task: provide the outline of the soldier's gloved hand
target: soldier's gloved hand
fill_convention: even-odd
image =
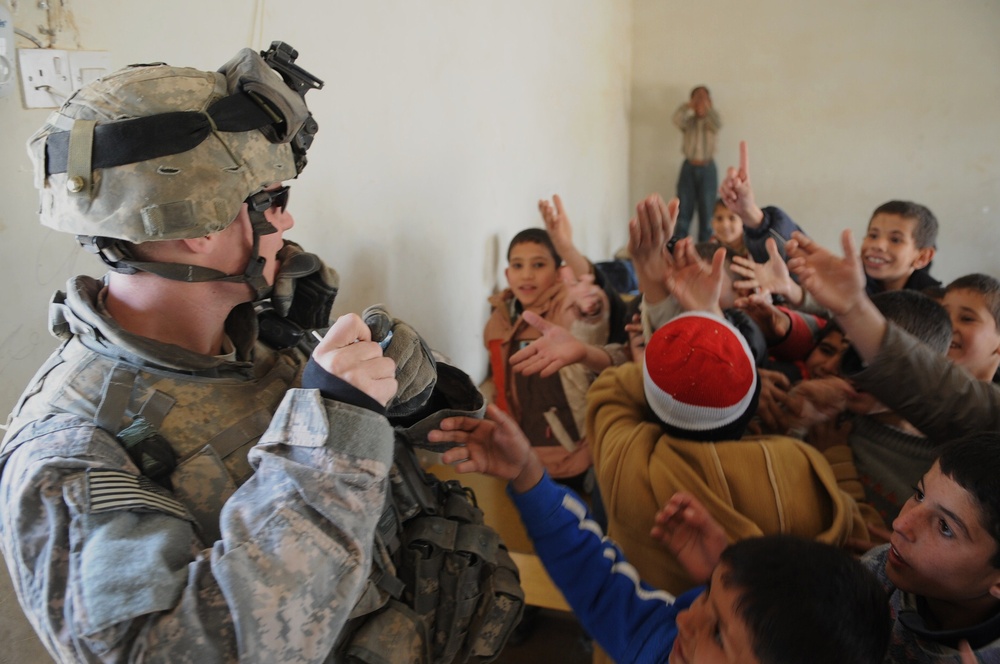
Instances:
[[[307,330],[329,326],[330,313],[339,288],[339,276],[335,270],[325,265],[316,255],[304,251],[301,246],[285,239],[285,244],[276,257],[280,262],[279,270],[276,276],[271,298],[272,305],[276,313],[296,323]]]
[[[392,318],[381,303],[368,307],[362,314],[362,318],[372,332],[372,340],[383,343],[385,356],[396,362],[396,377],[399,386],[397,394],[387,403],[387,416],[391,418],[408,416],[417,412],[429,400],[437,379],[437,366],[430,349],[417,332],[408,324],[398,319]]]
[[[315,364],[326,373],[346,383],[367,395],[384,407],[397,392],[396,367],[392,359],[383,355],[381,347],[371,340],[369,329],[357,314],[347,314],[339,317],[313,352],[310,362]],[[344,393],[336,389],[336,385],[327,383],[329,390],[324,390],[322,376],[316,377],[316,385],[312,385],[303,374],[303,386],[316,386],[333,398],[344,401]],[[307,365],[306,373],[311,371]]]

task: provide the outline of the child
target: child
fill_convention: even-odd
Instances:
[[[568,329],[597,344],[603,344],[607,337],[607,308],[596,319],[580,318],[568,300],[567,286],[560,280],[559,268],[562,261],[546,230],[530,227],[515,235],[508,248],[508,266],[505,271],[509,288],[489,299],[493,310],[484,330],[484,342],[489,351],[497,403],[507,412],[511,413],[539,448],[539,454],[553,478],[572,483],[578,490],[582,489],[584,477],[591,465],[590,451],[583,434],[582,420],[584,395],[592,378],[585,368],[577,365],[567,366],[558,373],[543,377],[512,372],[510,356],[539,337],[538,332],[523,319],[529,312]]]
[[[954,661],[959,641],[967,640],[981,662],[1000,662],[1000,454],[1000,435],[983,433],[956,441],[944,447],[937,461],[919,482],[894,523],[890,543],[871,550],[862,561],[877,574],[888,592],[894,625],[887,663],[914,663]]]
[[[756,410],[759,385],[752,354],[741,334],[721,316],[693,310],[676,317],[654,333],[646,346],[644,362],[605,369],[588,392],[587,433],[608,518],[608,534],[619,543],[641,575],[656,587],[678,594],[693,585],[678,560],[649,540],[648,529],[658,508],[679,489],[697,497],[723,526],[731,541],[767,534],[784,533],[841,545],[848,537],[868,537],[857,503],[839,489],[833,471],[821,453],[800,441],[782,436],[743,436],[746,425]]]
[[[673,122],[683,134],[682,151],[685,157],[677,182],[677,195],[681,203],[676,228],[676,237],[686,237],[695,211],[697,208],[699,229],[697,239],[702,242],[707,241],[711,233],[709,213],[713,206],[718,186],[718,175],[714,160],[717,133],[721,127],[721,118],[713,107],[709,89],[703,85],[692,89],[689,101],[680,105],[673,115]]]
[[[712,219],[712,235],[710,240],[724,247],[738,255],[744,256],[748,253],[744,240],[744,232],[743,223],[739,216],[725,205],[721,198],[716,201]]]
[[[899,414],[887,408],[871,393],[858,390],[848,399],[847,410],[854,415],[848,419],[847,441],[855,460],[860,479],[864,487],[864,501],[873,507],[884,523],[890,523],[900,510],[915,482],[930,466],[937,455],[936,444]],[[939,304],[920,292],[909,290],[897,290],[878,294],[872,300],[882,315],[941,355],[946,353],[952,334],[948,315]],[[847,351],[845,375],[856,372],[854,351]],[[810,438],[812,442],[824,447],[823,442]]]
[[[986,274],[971,274],[956,279],[947,286],[942,303],[952,319],[953,335],[948,355],[952,361],[966,369],[975,379],[995,382],[1000,364],[1000,281]]]
[[[913,202],[892,200],[876,208],[872,215],[861,248],[861,257],[867,279],[866,290],[870,295],[882,291],[903,289],[922,290],[928,287],[941,285],[939,281],[930,276],[929,267],[935,253],[938,228],[937,219],[927,207]]]
[[[742,222],[742,227],[744,251],[736,251],[740,257],[748,256],[757,262],[762,263],[769,261],[769,253],[766,247],[766,241],[771,240],[782,246],[791,236],[792,232],[802,229],[781,209],[773,206],[762,208],[757,206],[749,175],[749,162],[748,145],[743,141],[739,142],[740,155],[739,169],[731,167],[727,169],[727,174],[720,187],[720,201],[730,212],[730,218],[734,213]],[[780,246],[776,246],[776,253],[784,259]],[[717,202],[716,215],[720,211]]]
[[[1000,662],[1000,457],[996,452],[1000,445],[1000,434],[982,433],[952,442],[942,448],[936,461],[917,483],[898,517],[893,521],[890,542],[870,550],[861,561],[879,578],[888,594],[893,626],[886,662],[890,664],[928,664],[942,662]],[[711,567],[716,525],[701,505],[687,497],[673,498],[658,515],[654,534],[673,547],[670,522],[682,518],[690,529],[699,530],[698,535],[687,533],[687,541],[700,544],[704,555],[700,565]]]
[[[841,237],[843,256],[837,257],[802,234],[796,234],[788,245],[789,265],[818,303],[832,313],[866,367],[851,377],[854,384],[870,392],[930,438],[941,443],[980,431],[1000,431],[1000,386],[992,382],[975,380],[969,373],[886,319],[865,293],[865,277],[851,232],[845,230]]]
[[[691,563],[691,573],[707,585],[677,597],[644,584],[616,547],[590,519],[583,503],[568,490],[552,482],[523,434],[511,419],[491,405],[486,420],[451,418],[430,434],[431,441],[460,443],[442,457],[460,472],[482,472],[510,481],[509,491],[522,516],[540,559],[586,629],[619,664],[638,662],[741,662],[766,664],[788,662],[876,664],[882,661],[890,627],[883,593],[871,575],[847,554],[829,546],[787,537],[764,537],[745,540],[726,548],[714,569],[706,568],[703,548],[690,543],[691,527],[664,525],[673,532],[666,538],[677,556]],[[712,558],[719,559],[719,531],[706,544]]]

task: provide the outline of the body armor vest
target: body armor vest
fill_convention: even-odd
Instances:
[[[372,572],[329,661],[380,664],[393,663],[438,664],[491,661],[498,655],[521,616],[524,599],[517,570],[495,530],[487,526],[471,492],[455,481],[441,482],[422,470],[413,449],[444,416],[484,411],[481,396],[464,373],[442,364],[433,398],[434,413],[415,422],[395,423],[396,443],[389,490],[376,533]],[[254,346],[252,363],[224,362],[212,368],[184,371],[155,367],[124,348],[101,346],[59,294],[50,313],[56,334],[66,341],[38,371],[9,418],[7,440],[31,422],[55,413],[69,413],[92,422],[122,441],[127,450],[129,433],[139,421],[172,451],[174,463],[160,481],[189,512],[206,548],[220,538],[220,511],[235,489],[254,473],[246,457],[269,424],[287,390],[298,385],[307,356],[299,347],[275,350],[259,340]],[[146,463],[128,450],[145,475]]]

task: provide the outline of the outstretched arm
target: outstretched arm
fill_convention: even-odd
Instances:
[[[729,545],[728,537],[721,526],[695,497],[685,492],[676,492],[655,516],[655,524],[651,531],[651,536],[661,541],[677,558],[696,584],[701,584],[707,582],[718,562],[723,550]]]
[[[865,277],[859,254],[850,231],[846,229],[841,236],[844,257],[837,257],[800,232],[793,233],[793,239],[785,246],[789,257],[788,267],[799,277],[800,282],[813,296],[820,305],[825,307],[833,313],[845,335],[865,362],[869,362],[874,358],[882,344],[887,325],[886,320],[868,297],[865,290]]]
[[[458,473],[478,472],[509,481],[513,490],[518,493],[524,493],[538,484],[544,474],[544,468],[521,429],[514,420],[495,405],[489,404],[484,420],[468,417],[453,417],[442,420],[439,429],[429,432],[428,439],[432,442],[451,442],[459,444],[442,454],[442,461],[454,465]]]
[[[773,238],[768,238],[765,242],[768,258],[767,262],[759,263],[750,258],[739,256],[733,257],[732,270],[745,279],[734,282],[734,288],[741,290],[752,290],[758,288],[769,291],[770,293],[784,296],[792,306],[799,307],[804,300],[804,293],[802,287],[791,278],[788,267],[781,255],[776,242]]]
[[[511,367],[516,372],[525,375],[539,374],[544,378],[554,374],[564,367],[577,363],[583,363],[588,369],[598,373],[612,364],[611,356],[601,347],[586,343],[573,336],[566,328],[548,321],[533,312],[525,311],[524,321],[541,332],[543,335],[515,353],[510,358]]]

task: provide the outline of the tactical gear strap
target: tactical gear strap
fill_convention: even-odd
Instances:
[[[72,194],[85,196],[89,197],[92,190],[92,157],[96,120],[77,120],[69,134],[67,164],[67,188]]]
[[[149,397],[141,407],[138,414],[155,427],[160,427],[166,416],[176,403],[176,399],[162,392],[155,390]]]
[[[122,429],[122,419],[128,407],[138,372],[138,368],[124,364],[117,364],[108,375],[102,393],[102,399],[95,416],[95,423],[101,428],[115,435]]]
[[[91,128],[93,151],[93,158],[88,160],[86,176],[89,182],[91,170],[113,167],[186,152],[198,146],[216,129],[223,132],[245,132],[273,124],[274,120],[252,97],[243,92],[238,92],[213,103],[205,113],[197,111],[178,111],[102,124]],[[46,175],[66,172],[71,176],[75,174],[68,169],[73,165],[73,134],[82,123],[93,123],[93,121],[75,120],[72,131],[53,132],[46,138]]]

